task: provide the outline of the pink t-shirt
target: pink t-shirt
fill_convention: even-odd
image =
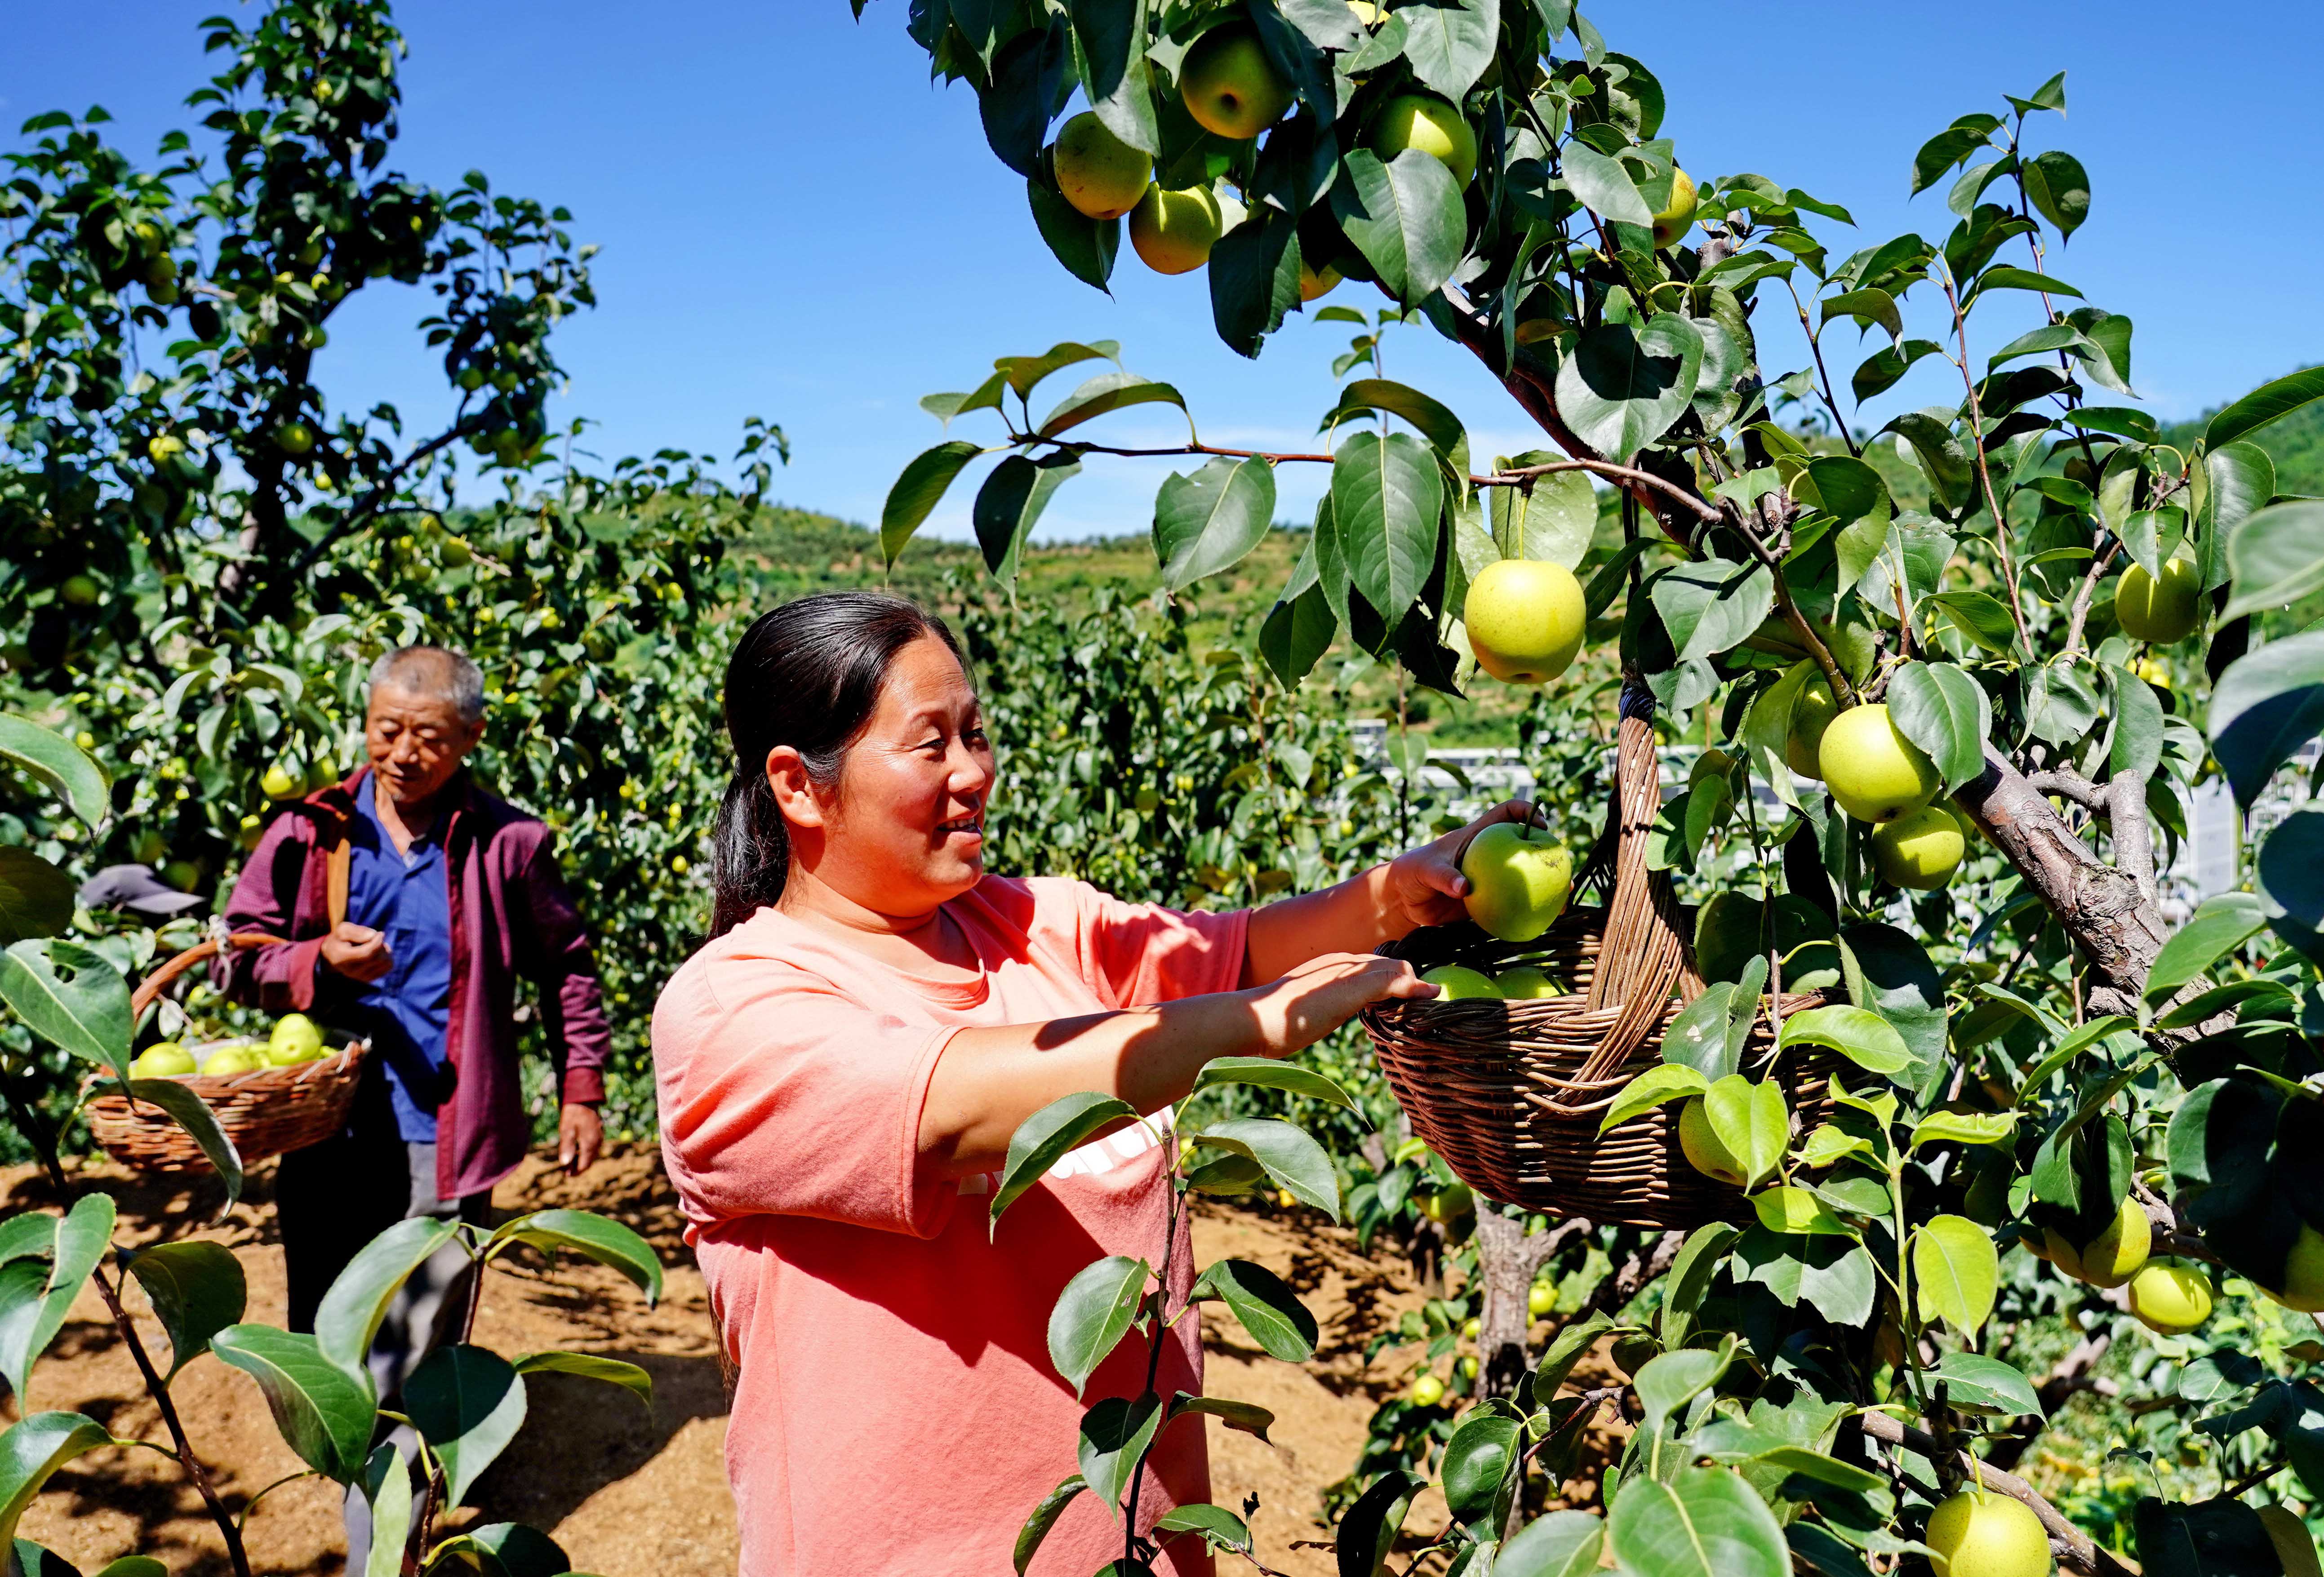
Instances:
[[[1074,880],[987,878],[945,908],[980,961],[974,982],[936,982],[890,967],[774,909],[763,909],[691,957],[659,997],[652,1023],[663,1148],[729,1355],[740,1369],[725,1453],[742,1533],[742,1577],[1005,1576],[1023,1518],[1076,1467],[1075,1441],[1085,1406],[1143,1389],[1145,1342],[1134,1332],[1076,1398],[1048,1360],[1047,1323],[1065,1283],[1094,1259],[1117,1253],[1155,1260],[1167,1219],[1166,1153],[1132,1128],[1073,1151],[1011,1207],[989,1241],[989,1177],[931,1185],[915,1180],[918,1124],[934,1065],[958,1028],[1044,1020],[1234,989],[1243,966],[1246,915],[1184,913],[1120,902]],[[1139,1519],[1210,1495],[1203,1419],[1196,1414],[1166,1426],[1151,1458]],[[1084,1492],[1051,1532],[1031,1570],[1043,1577],[1084,1577],[1121,1553],[1120,1526]],[[1166,1350],[1156,1390],[1200,1392],[1199,1323],[1185,1319]],[[1213,1564],[1192,1536],[1173,1539],[1164,1571],[1207,1575]],[[1177,1298],[1191,1283],[1191,1249],[1182,1223],[1172,1262]]]

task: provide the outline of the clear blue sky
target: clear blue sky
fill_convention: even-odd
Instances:
[[[1306,447],[1329,401],[1346,326],[1296,324],[1246,364],[1214,339],[1201,275],[1163,280],[1124,250],[1111,300],[1067,277],[1041,248],[1017,179],[986,149],[968,89],[936,88],[904,31],[906,0],[873,0],[859,24],[844,0],[700,0],[644,6],[593,0],[409,0],[401,169],[444,186],[481,167],[499,188],[571,208],[578,237],[597,242],[599,308],[560,331],[558,352],[573,380],[561,410],[599,421],[590,447],[607,456],[670,446],[730,451],[746,414],[784,426],[797,456],[776,492],[789,502],[871,521],[900,465],[940,435],[917,397],[974,385],[995,355],[1038,350],[1060,338],[1118,338],[1127,365],[1181,387],[1212,441]],[[1682,162],[1699,176],[1754,170],[1853,208],[1860,237],[1832,226],[1834,255],[1912,227],[1940,238],[1950,222],[1939,191],[1905,201],[1912,152],[1949,120],[2067,69],[2070,116],[2040,134],[2078,153],[2093,178],[2092,217],[2052,268],[2136,324],[2134,383],[2158,416],[2187,416],[2324,354],[2324,282],[2312,172],[2324,160],[2312,77],[2324,50],[2324,8],[2289,0],[2220,0],[2195,9],[2161,0],[1972,0],[1945,7],[1812,1],[1603,0],[1587,10],[1615,48],[1640,56],[1665,81]],[[195,23],[231,0],[88,0],[69,5],[16,0],[0,73],[0,148],[32,113],[103,103],[133,153],[193,118],[180,103],[205,73]],[[442,383],[411,329],[422,302],[374,286],[336,320],[323,375],[345,401],[395,401],[415,422],[441,415]],[[1539,443],[1499,387],[1424,327],[1391,337],[1388,372],[1438,393],[1466,419],[1481,456]],[[1097,459],[1050,506],[1051,535],[1144,530],[1161,466]],[[1757,318],[1770,375],[1796,364],[1780,324],[1779,295]],[[1108,420],[1122,441],[1171,441],[1172,421],[1136,410]],[[1869,415],[1949,398],[1933,374],[1907,382]],[[1282,512],[1304,512],[1322,474],[1285,475]],[[933,528],[964,530],[972,484],[963,484]],[[1841,328],[1836,377],[1855,364],[1854,329]]]

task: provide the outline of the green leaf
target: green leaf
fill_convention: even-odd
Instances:
[[[1858,1494],[1869,1494],[1889,1490],[1889,1481],[1884,1477],[1821,1452],[1800,1445],[1785,1443],[1759,1453],[1752,1460]]]
[[[1398,1467],[1383,1471],[1347,1510],[1336,1530],[1337,1569],[1340,1577],[1378,1577],[1385,1572],[1414,1497],[1428,1481]]]
[[[1339,627],[1328,596],[1318,580],[1286,600],[1277,602],[1263,622],[1259,640],[1259,651],[1277,682],[1286,689],[1296,688],[1328,649]]]
[[[1268,1431],[1275,1423],[1275,1416],[1268,1410],[1256,1405],[1226,1398],[1193,1396],[1180,1391],[1174,1397],[1169,1410],[1169,1418],[1188,1413],[1219,1417],[1227,1427],[1249,1434],[1263,1442],[1268,1441]]]
[[[1409,148],[1385,163],[1370,151],[1359,148],[1345,154],[1330,195],[1330,208],[1344,234],[1378,275],[1381,287],[1406,309],[1413,309],[1440,288],[1459,262],[1466,232],[1465,211],[1448,168],[1430,153]]]
[[[118,1078],[128,1078],[129,1047],[133,1028],[129,991],[119,970],[101,954],[77,943],[50,937],[22,940],[0,952],[0,996],[32,1032],[72,1055],[111,1070]]]
[[[1223,1259],[1206,1267],[1197,1278],[1190,1295],[1192,1300],[1215,1297],[1225,1303],[1257,1343],[1271,1356],[1288,1362],[1303,1362],[1312,1356],[1319,1334],[1315,1320],[1288,1285],[1266,1267],[1246,1260]]]
[[[1683,660],[1706,660],[1726,653],[1751,636],[1766,618],[1774,602],[1774,578],[1766,567],[1712,558],[1674,567],[1653,577],[1650,595]]]
[[[1942,774],[1948,794],[1976,779],[1983,771],[1986,742],[1991,728],[1990,703],[1984,690],[1966,670],[1952,663],[1913,661],[1895,671],[1887,697],[1892,720],[1906,739],[1922,750]]]
[[[1923,144],[1915,155],[1910,195],[1916,195],[1941,178],[1947,171],[1963,162],[1978,150],[1989,146],[1990,134],[2002,124],[1998,117],[1982,114],[1966,115]]]
[[[1267,336],[1279,329],[1287,312],[1299,304],[1303,261],[1294,217],[1271,205],[1260,205],[1231,229],[1212,248],[1206,271],[1212,300],[1214,328],[1222,342],[1243,356],[1256,358]]]
[[[1204,1501],[1178,1505],[1156,1520],[1153,1530],[1161,1534],[1199,1532],[1212,1547],[1245,1551],[1250,1547],[1250,1532],[1241,1518],[1222,1508]]]
[[[2080,299],[2083,293],[2065,281],[2048,275],[2022,268],[2006,265],[1989,268],[1976,280],[1975,291],[1980,295],[1988,290],[2008,289],[2029,290]]]
[[[1947,1142],[1982,1145],[2006,1143],[2014,1134],[2018,1114],[2014,1111],[1954,1111],[1940,1110],[1921,1120],[1911,1131],[1910,1147],[1915,1148],[1927,1144]]]
[[[914,533],[927,518],[962,469],[982,451],[980,446],[963,440],[949,440],[923,452],[909,463],[891,487],[883,506],[880,535],[883,561],[891,567]]]
[[[213,1334],[211,1349],[223,1361],[254,1376],[283,1439],[309,1466],[343,1484],[352,1484],[363,1471],[376,1417],[367,1370],[359,1379],[323,1355],[316,1337],[253,1323],[238,1323]]]
[[[473,1527],[459,1540],[489,1558],[484,1571],[496,1577],[583,1577],[573,1572],[569,1557],[551,1538],[533,1527],[515,1523],[502,1523]]]
[[[1764,1499],[1738,1474],[1719,1466],[1681,1469],[1667,1484],[1645,1472],[1627,1476],[1616,1497],[1609,1524],[1615,1559],[1637,1577],[1788,1577],[1792,1565],[1780,1526]]]
[[[1148,10],[1144,0],[1071,0],[1070,12],[1083,89],[1102,123],[1119,139],[1148,154],[1159,154],[1164,148],[1153,104],[1153,86],[1145,54],[1148,33]]]
[[[1190,1093],[1211,1088],[1239,1085],[1281,1090],[1286,1093],[1328,1102],[1352,1112],[1360,1110],[1346,1091],[1328,1076],[1298,1064],[1264,1057],[1218,1057],[1207,1062],[1197,1074]]]
[[[1492,1577],[1596,1577],[1606,1527],[1600,1516],[1577,1509],[1554,1510],[1530,1523],[1506,1544],[1493,1563]]]
[[[1166,589],[1173,593],[1237,563],[1267,535],[1275,512],[1276,486],[1272,465],[1262,458],[1215,457],[1190,476],[1174,474],[1163,481],[1157,500],[1152,536]]]
[[[134,1100],[158,1107],[193,1139],[226,1185],[219,1213],[221,1217],[237,1203],[244,1179],[244,1168],[237,1149],[213,1111],[189,1086],[172,1078],[115,1081],[107,1087],[113,1093],[125,1093]]]
[[[1443,504],[1443,485],[1436,459],[1419,440],[1401,432],[1385,437],[1367,430],[1350,438],[1336,453],[1332,475],[1331,499],[1336,531],[1355,589],[1392,626],[1416,598],[1434,563]]]
[[[1467,470],[1468,442],[1464,426],[1453,411],[1431,397],[1401,383],[1375,378],[1353,380],[1342,390],[1339,401],[1324,419],[1318,430],[1326,431],[1369,413],[1388,412],[1412,424],[1452,470]]]
[[[1261,1118],[1231,1120],[1214,1123],[1192,1137],[1196,1145],[1225,1148],[1259,1161],[1277,1185],[1337,1221],[1340,1203],[1337,1176],[1329,1154],[1307,1133],[1286,1120]]]
[[[2006,605],[1990,595],[1980,592],[1940,593],[1926,600],[1944,613],[1948,621],[1985,651],[1998,654],[2009,651],[2015,641],[2015,625]]]
[[[1119,1099],[1089,1091],[1063,1097],[1029,1116],[1012,1134],[1006,1161],[988,1216],[995,1231],[1001,1213],[1066,1153],[1107,1127],[1139,1117],[1135,1111]]]
[[[1736,1344],[1731,1335],[1718,1350],[1690,1348],[1662,1353],[1640,1367],[1632,1382],[1645,1414],[1645,1426],[1650,1436],[1660,1431],[1664,1420],[1717,1383],[1732,1360]]]
[[[1912,1240],[1912,1259],[1919,1308],[1944,1319],[1964,1335],[1973,1337],[1991,1314],[1998,1286],[1998,1256],[1989,1233],[1976,1222],[1958,1215],[1939,1213],[1914,1231]]]
[[[0,712],[0,759],[41,782],[62,798],[72,813],[93,831],[103,826],[110,813],[110,779],[97,761],[65,737],[18,715]]]
[[[2230,580],[2233,557],[2229,549],[2236,533],[2252,516],[2266,506],[2277,489],[2272,456],[2255,443],[2239,440],[2205,454],[2204,466],[2209,485],[2205,508],[2208,520],[2200,536],[2200,551],[2204,566],[2203,590],[2212,590]],[[2145,441],[2159,442],[2159,435],[2153,435]]]
[[[1898,1031],[1877,1012],[1852,1005],[1831,1005],[1807,1010],[1784,1019],[1778,1044],[1784,1048],[1801,1043],[1822,1046],[1840,1053],[1868,1071],[1892,1077],[1909,1069],[1916,1059]]]
[[[69,875],[48,861],[17,845],[0,845],[0,946],[10,945],[27,938],[56,936],[70,924],[75,908],[75,886]]]
[[[1840,936],[1842,973],[1851,1003],[1872,1010],[1895,1029],[1920,1065],[1914,1077],[1917,1087],[1946,1063],[1947,1009],[1943,982],[1923,947],[1912,936],[1894,927],[1877,923],[1860,923],[1846,927]]]
[[[2187,922],[2164,943],[2150,972],[2144,994],[2148,1002],[2163,1002],[2266,927],[2266,919],[2260,899],[2251,893],[2227,892],[2204,900]]]
[[[83,1195],[61,1219],[35,1214],[25,1230],[26,1246],[47,1259],[45,1267],[36,1259],[14,1264],[0,1286],[0,1371],[23,1407],[33,1366],[61,1329],[70,1307],[93,1270],[108,1250],[115,1219],[112,1197],[100,1192]]]
[[[1861,329],[1877,326],[1890,334],[1892,341],[1901,341],[1903,335],[1902,317],[1893,296],[1886,290],[1871,288],[1846,291],[1821,300],[1820,323],[1828,326],[1836,317],[1856,321]]]
[[[2257,1510],[2237,1499],[2223,1497],[2191,1504],[2173,1504],[2148,1496],[2139,1498],[2133,1510],[2134,1545],[2145,1577],[2268,1577],[2287,1568]]]
[[[2317,630],[2269,643],[2230,664],[2214,686],[2207,724],[2214,752],[2228,777],[2239,803],[2248,809],[2278,768],[2324,726],[2324,630]]]
[[[1141,1305],[1150,1268],[1144,1260],[1116,1255],[1099,1259],[1077,1273],[1061,1292],[1047,1323],[1047,1343],[1052,1363],[1080,1397],[1089,1378],[1129,1331]]]
[[[2263,385],[2220,410],[2208,423],[2204,434],[2205,447],[2213,450],[2250,435],[2324,397],[2324,366],[2304,368]]]
[[[519,1375],[552,1372],[570,1374],[617,1386],[632,1393],[645,1405],[650,1416],[652,1406],[652,1380],[650,1372],[636,1364],[595,1354],[559,1351],[542,1351],[521,1355],[512,1360],[512,1367]]]
[[[410,1529],[412,1504],[410,1472],[400,1445],[389,1441],[374,1449],[365,1465],[361,1485],[372,1511],[371,1542],[363,1577],[401,1577]]]
[[[1663,1064],[1645,1070],[1622,1088],[1600,1121],[1600,1134],[1641,1113],[1671,1100],[1705,1094],[1711,1084],[1698,1069],[1681,1064]]]
[[[1497,0],[1437,0],[1434,4],[1404,7],[1399,15],[1406,28],[1406,57],[1415,76],[1438,95],[1457,106],[1492,60],[1499,27]]]
[[[117,1558],[98,1570],[94,1577],[171,1577],[168,1568],[162,1562],[152,1557],[138,1555],[129,1555]],[[27,1577],[46,1577],[46,1573],[33,1572],[28,1569]],[[23,1541],[19,1541],[19,1558],[21,1563]]]
[[[1704,1096],[1704,1113],[1715,1136],[1744,1169],[1746,1190],[1757,1187],[1778,1169],[1789,1140],[1789,1114],[1781,1087],[1771,1081],[1755,1084],[1738,1073],[1714,1082]]]
[[[1578,568],[1587,556],[1597,528],[1597,496],[1586,475],[1579,471],[1545,475],[1536,479],[1530,495],[1517,488],[1489,489],[1493,544],[1500,558],[1554,562],[1570,570]],[[1537,464],[1531,455],[1515,457],[1516,464]]]
[[[2006,1416],[2028,1416],[2042,1417],[2043,1411],[2035,1389],[2023,1372],[2001,1360],[1973,1352],[1955,1351],[1944,1354],[1938,1362],[1937,1374],[1949,1384],[1948,1400],[1951,1405],[1973,1411]]]
[[[246,1305],[246,1280],[239,1259],[222,1244],[202,1239],[160,1242],[140,1251],[129,1259],[126,1269],[138,1280],[171,1343],[171,1363],[165,1379],[171,1379],[194,1358],[208,1351],[212,1335],[242,1319]]]
[[[1906,339],[1900,345],[1884,346],[1861,363],[1851,378],[1851,392],[1859,404],[1884,392],[1902,380],[1911,367],[1928,355],[1938,354],[1942,348],[1932,339]]]
[[[1573,353],[1559,367],[1555,392],[1558,410],[1583,442],[1608,458],[1625,463],[1667,431],[1689,406],[1695,392],[1702,355],[1702,337],[1688,319],[1668,312],[1657,314],[1640,327],[1628,323],[1607,323],[1579,334]]]
[[[561,1250],[576,1253],[618,1271],[645,1294],[649,1307],[659,1302],[663,1288],[663,1268],[652,1247],[635,1231],[597,1213],[568,1209],[536,1211],[512,1219],[496,1229],[482,1246],[481,1256],[487,1260],[497,1256],[509,1241],[521,1242],[545,1253]]]
[[[62,1465],[87,1452],[114,1443],[109,1431],[91,1418],[77,1413],[53,1411],[31,1414],[0,1434],[0,1548],[14,1547],[17,1525],[49,1478]]]
[[[1069,365],[1097,359],[1118,360],[1119,343],[1109,339],[1089,342],[1059,342],[1039,355],[1012,355],[995,358],[994,367],[1007,381],[1009,387],[1022,399],[1028,399],[1034,388],[1051,374]]]
[[[1078,456],[1070,451],[1055,451],[1037,460],[1018,453],[1007,456],[996,466],[981,487],[972,508],[972,523],[990,572],[1013,595],[1022,549],[1055,491],[1081,469]]]
[[[1902,436],[1913,448],[1932,489],[1932,503],[1942,512],[1951,516],[1962,511],[1973,497],[1974,462],[1964,444],[1951,429],[1951,411],[1944,407],[1900,414],[1880,429]]]
[[[2125,669],[2112,668],[2106,672],[2116,698],[2114,726],[2108,746],[2109,770],[2116,779],[2129,775],[2150,777],[2160,764],[2164,734],[2164,715],[2160,702],[2148,684]]]
[[[1583,1318],[1570,1321],[1561,1327],[1530,1380],[1530,1390],[1537,1406],[1548,1406],[1579,1360],[1600,1334],[1613,1327],[1611,1320],[1603,1313],[1593,1313]]]
[[[2252,513],[2227,540],[2227,559],[2235,591],[2221,616],[2221,622],[2270,608],[2288,607],[2324,587],[2324,500],[2302,499],[2272,505]]]
[[[438,1348],[412,1372],[402,1388],[402,1408],[439,1461],[447,1476],[446,1507],[460,1506],[478,1475],[507,1447],[524,1421],[527,1408],[527,1391],[514,1367],[497,1354],[472,1344],[456,1343]]]
[[[1842,524],[1868,516],[1891,503],[1887,489],[1879,474],[1865,462],[1845,456],[1819,456],[1807,462],[1808,477],[1823,509]]]
[[[355,1255],[326,1292],[316,1314],[314,1340],[321,1355],[367,1389],[371,1383],[365,1358],[391,1302],[414,1270],[458,1235],[457,1222],[430,1216],[401,1220],[375,1237]]]
[[[1787,1185],[1768,1189],[1752,1196],[1751,1202],[1760,1222],[1770,1231],[1787,1234],[1854,1236],[1852,1229],[1832,1213],[1814,1191],[1803,1187]]]
[[[1438,1471],[1450,1509],[1457,1521],[1471,1522],[1490,1511],[1509,1472],[1518,1459],[1523,1426],[1517,1419],[1506,1414],[1475,1410],[1462,1419],[1445,1446]]]
[[[1095,219],[1075,210],[1038,171],[1027,178],[1028,200],[1038,231],[1053,255],[1070,274],[1092,287],[1110,294],[1110,280],[1119,254],[1121,226],[1120,218]]]
[[[1146,403],[1166,403],[1185,410],[1185,400],[1172,385],[1147,379],[1137,374],[1119,370],[1095,375],[1080,385],[1046,417],[1036,430],[1040,438],[1053,438],[1083,423],[1117,410]]]
[[[1654,210],[1645,200],[1629,171],[1621,161],[1575,139],[1561,149],[1561,170],[1566,183],[1575,198],[1592,212],[1616,222],[1650,229],[1654,222]]]
[[[1084,1477],[1076,1471],[1045,1496],[1021,1526],[1013,1548],[1013,1567],[1019,1577],[1024,1576],[1045,1538],[1074,1499],[1089,1489]]]
[[[1684,1346],[1692,1324],[1738,1231],[1735,1226],[1723,1222],[1711,1222],[1698,1228],[1688,1236],[1671,1265],[1660,1320],[1660,1337],[1666,1349]]]
[[[1120,1506],[1139,1462],[1147,1450],[1163,1416],[1161,1399],[1148,1392],[1136,1398],[1111,1397],[1100,1401],[1084,1414],[1077,1449],[1078,1461],[1085,1484],[1105,1504],[1117,1524],[1120,1519]]]

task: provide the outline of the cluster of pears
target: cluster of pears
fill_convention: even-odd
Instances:
[[[176,1041],[157,1042],[132,1061],[129,1070],[133,1078],[219,1077],[320,1060],[328,1055],[321,1028],[308,1016],[293,1012],[277,1020],[267,1041],[232,1041],[210,1048],[198,1060],[193,1050]]]
[[[1795,706],[1785,753],[1792,770],[1821,780],[1840,807],[1853,818],[1875,825],[1870,842],[1877,868],[1883,878],[1900,888],[1932,890],[1946,885],[1965,857],[1975,824],[1949,801],[1935,803],[1943,783],[1931,759],[1896,727],[1886,704],[1862,705],[1840,711],[1826,681],[1813,677],[1803,686]]]
[[[1536,965],[1517,965],[1491,975],[1464,965],[1439,965],[1423,973],[1421,979],[1440,988],[1440,1001],[1484,1000],[1516,1001],[1545,1000],[1567,994],[1564,985]]]
[[[1207,183],[1173,190],[1155,181],[1151,156],[1119,139],[1093,112],[1084,112],[1065,123],[1050,152],[1056,189],[1075,210],[1096,220],[1128,217],[1131,244],[1142,262],[1159,273],[1181,274],[1204,267],[1216,241],[1243,217],[1240,206]],[[1206,30],[1188,51],[1178,73],[1179,94],[1189,116],[1206,132],[1229,141],[1250,142],[1282,118],[1293,103],[1296,92],[1269,59],[1254,29],[1238,22]],[[1434,95],[1416,92],[1390,97],[1371,116],[1365,144],[1385,161],[1413,148],[1439,159],[1462,188],[1473,178],[1479,154],[1475,136],[1457,106]],[[1335,269],[1302,264],[1301,300],[1314,300],[1341,282]],[[1380,14],[1370,5],[1351,2],[1351,8],[1366,26],[1376,24]]]
[[[2152,1259],[2153,1230],[2147,1214],[2135,1197],[2126,1196],[2098,1235],[2086,1243],[2075,1244],[2054,1226],[2045,1227],[2039,1244],[2028,1240],[2028,1250],[2088,1285],[2109,1290],[2127,1285],[2131,1313],[2160,1334],[2180,1334],[2198,1328],[2209,1318],[2215,1299],[2210,1281],[2200,1269],[2175,1260]]]

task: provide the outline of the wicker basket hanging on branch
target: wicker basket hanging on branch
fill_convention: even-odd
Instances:
[[[1649,690],[1634,674],[1622,686],[1613,816],[1575,888],[1601,901],[1572,904],[1542,936],[1522,944],[1503,943],[1471,924],[1425,929],[1379,950],[1424,971],[1452,963],[1492,972],[1534,963],[1567,984],[1567,994],[1541,1000],[1418,1001],[1374,1006],[1362,1015],[1385,1075],[1419,1137],[1481,1195],[1526,1209],[1600,1223],[1683,1229],[1748,1213],[1738,1192],[1694,1170],[1680,1150],[1678,1102],[1658,1105],[1600,1134],[1598,1127],[1619,1090],[1639,1073],[1662,1062],[1662,1038],[1684,1006],[1705,990],[1692,956],[1692,911],[1678,903],[1666,874],[1646,869],[1646,840],[1662,806]],[[1775,1074],[1797,1120],[1818,1121],[1838,1058],[1803,1045],[1784,1054]],[[1740,1065],[1756,1076],[1775,1047],[1764,1012],[1751,1028]],[[1781,1018],[1823,1004],[1821,992],[1784,993],[1775,1006]]]
[[[208,1103],[244,1166],[327,1139],[345,1127],[360,1076],[364,1047],[352,1044],[317,1060],[214,1076],[189,1075],[178,1079]],[[192,1136],[156,1106],[116,1094],[98,1094],[83,1108],[93,1139],[115,1159],[138,1169],[168,1172],[209,1170],[212,1165]],[[134,1017],[141,1017],[172,979],[226,947],[244,948],[280,944],[281,939],[261,932],[211,936],[159,965],[136,990],[132,1001]]]

